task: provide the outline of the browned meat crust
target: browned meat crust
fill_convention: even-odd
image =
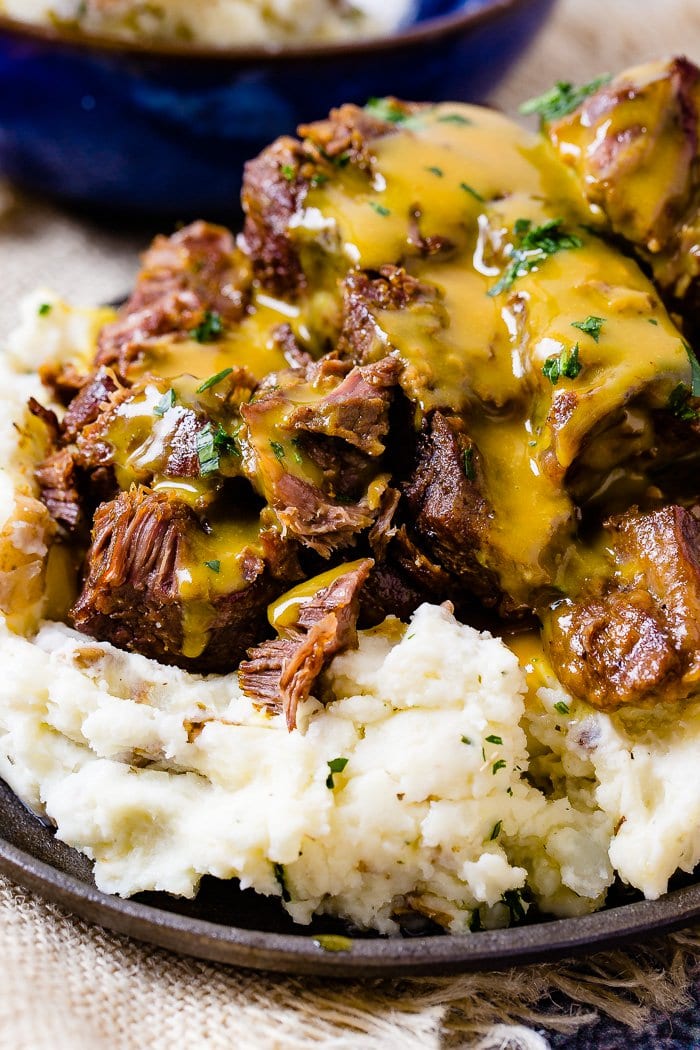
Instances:
[[[282,628],[279,637],[251,650],[238,671],[242,690],[257,702],[273,710],[283,710],[289,730],[295,729],[298,705],[310,695],[321,672],[335,654],[357,645],[356,625],[359,611],[360,595],[374,562],[367,558],[351,571],[339,576],[300,605],[297,622],[291,626]]]
[[[488,554],[488,531],[492,512],[480,489],[481,468],[478,450],[466,433],[462,421],[436,410],[426,422],[419,441],[415,471],[404,488],[406,507],[420,543],[443,569],[488,605],[509,603],[500,590],[495,573],[483,567]]]
[[[614,547],[617,563],[607,580],[599,583],[599,592],[575,602],[562,602],[553,612],[546,631],[552,663],[561,683],[574,694],[603,709],[613,709],[624,704],[683,699],[696,689],[700,676],[700,524],[690,512],[676,505],[646,514],[631,511],[609,523],[610,544]]]

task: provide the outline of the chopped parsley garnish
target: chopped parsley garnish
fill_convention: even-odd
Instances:
[[[209,310],[205,312],[204,318],[199,325],[192,329],[190,333],[195,340],[200,343],[205,343],[212,342],[219,338],[223,331],[223,324],[221,316],[218,312]]]
[[[205,477],[219,470],[220,458],[224,455],[232,455],[241,456],[236,440],[226,432],[219,422],[214,426],[210,421],[197,435],[196,448],[200,469],[200,476]]]
[[[670,394],[667,405],[670,412],[682,422],[695,422],[699,417],[698,411],[690,403],[691,392],[683,383],[679,383]]]
[[[506,790],[506,794],[510,796],[511,797],[513,796],[513,792],[511,787],[509,786]]]
[[[280,169],[283,176],[287,181],[292,181],[296,176],[296,172],[294,166],[287,164],[283,164]]]
[[[233,372],[233,367],[228,367],[205,380],[196,390],[197,393],[202,393],[216,385]]]
[[[403,110],[396,102],[390,98],[370,98],[364,108],[367,113],[377,119],[398,124],[405,123],[410,115]]]
[[[468,737],[464,735],[462,735],[461,740],[461,742],[465,744],[470,745],[472,744],[472,740]]]
[[[463,458],[465,475],[468,481],[472,481],[476,480],[476,472],[474,462],[474,450],[473,446],[471,446],[465,450]]]
[[[299,449],[299,439],[294,437],[291,441],[292,449],[292,456],[296,463],[301,464],[303,463],[303,457]]]
[[[493,841],[498,837],[501,831],[502,827],[502,822],[500,819],[494,826],[491,833],[489,841]]]
[[[285,455],[285,451],[283,446],[281,443],[274,441],[270,441],[270,446],[274,454],[278,461],[281,461]]]
[[[572,326],[589,335],[598,343],[599,341],[601,329],[606,320],[605,318],[589,315],[582,321],[571,322]]]
[[[317,172],[311,177],[310,182],[311,186],[315,188],[320,186],[326,183],[329,179],[328,175],[322,172]]]
[[[656,318],[648,318],[648,323],[649,323],[655,326],[658,326],[659,322]]]
[[[543,122],[553,121],[565,116],[577,109],[581,103],[611,79],[609,74],[605,74],[577,88],[573,83],[566,81],[557,81],[554,86],[539,96],[529,99],[519,107],[519,112],[525,115],[537,113]]]
[[[379,216],[385,217],[391,214],[389,209],[385,206],[375,201],[368,201],[370,206]]]
[[[51,312],[52,308],[52,304],[48,303],[43,303],[39,305],[37,312],[39,316],[47,316]]]
[[[484,201],[484,197],[475,189],[469,184],[463,181],[460,184],[460,188],[475,198],[477,201],[482,202]]]
[[[334,774],[342,773],[347,765],[349,760],[344,757],[339,757],[327,762],[329,769],[329,773],[326,782],[326,787],[332,790],[335,786],[334,779]]]
[[[579,357],[579,346],[577,342],[572,348],[564,348],[558,356],[551,356],[546,359],[542,368],[543,373],[554,386],[561,377],[575,379],[580,374],[582,367]]]
[[[687,342],[683,340],[683,345],[687,355],[691,368],[691,393],[694,398],[700,396],[700,364],[693,350]]]
[[[473,124],[473,121],[463,115],[456,113],[450,113],[439,117],[437,119],[439,123],[443,123],[467,126]]]
[[[425,169],[437,177],[444,177],[444,171],[440,167],[436,166],[429,166]]]
[[[568,233],[562,229],[563,218],[549,220],[539,226],[533,227],[531,221],[526,219],[517,219],[514,225],[514,236],[516,241],[511,250],[509,265],[499,280],[488,292],[489,296],[495,296],[511,288],[516,279],[525,275],[535,269],[550,256],[562,250],[578,248],[582,246],[582,240],[575,234]]]
[[[500,759],[493,763],[492,770],[492,774],[494,775],[501,769],[505,768],[507,764],[504,759]]]
[[[486,737],[486,741],[493,744],[500,745],[504,744],[500,736],[494,734]]]
[[[284,866],[278,863],[273,863],[273,870],[275,878],[280,887],[282,899],[286,902],[291,901],[291,897],[286,884]]]
[[[176,399],[176,395],[174,389],[171,388],[164,393],[158,403],[153,407],[153,414],[159,417],[163,417],[169,409],[174,406]]]
[[[568,705],[563,701],[559,701],[554,704],[554,710],[563,715],[568,715],[570,710]]]
[[[216,559],[212,560],[206,561],[203,564],[217,574],[220,570],[220,560]]]

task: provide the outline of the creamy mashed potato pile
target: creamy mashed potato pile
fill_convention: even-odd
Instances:
[[[246,44],[283,43],[338,40],[375,35],[391,31],[408,18],[413,6],[406,0],[390,0],[380,4],[373,0],[259,0],[171,0],[145,3],[138,0],[18,0],[0,0],[0,11],[21,21],[69,27],[89,33],[105,33],[128,39],[152,39],[170,41],[189,41],[213,47],[225,47]]]
[[[105,311],[74,310],[43,292],[24,303],[24,319],[0,362],[0,605],[5,613],[0,627],[0,774],[26,803],[55,822],[58,836],[94,860],[96,882],[105,891],[126,895],[153,889],[191,897],[204,874],[240,879],[241,885],[280,898],[294,919],[307,923],[315,912],[335,913],[363,926],[391,934],[406,909],[423,912],[454,932],[506,924],[534,903],[555,915],[581,914],[601,906],[615,873],[650,896],[661,894],[675,869],[692,870],[700,858],[700,704],[611,716],[576,703],[554,683],[542,657],[524,651],[521,660],[501,641],[457,622],[446,607],[423,605],[407,626],[390,617],[381,627],[360,633],[359,648],[335,658],[327,675],[334,699],[324,707],[311,698],[299,712],[299,731],[288,732],[283,717],[260,712],[240,691],[236,675],[200,677],[94,641],[51,619],[61,615],[62,563],[49,555],[53,525],[37,498],[32,474],[38,451],[25,405],[28,396],[43,394],[35,371],[43,358],[81,363],[90,357]]]

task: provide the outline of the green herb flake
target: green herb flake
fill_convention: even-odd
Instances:
[[[313,943],[318,947],[325,951],[332,952],[348,952],[352,950],[353,942],[351,938],[340,935],[330,934],[321,934],[313,937]]]
[[[383,217],[387,217],[391,214],[390,209],[376,201],[368,201],[370,207],[379,215]]]
[[[169,409],[174,406],[176,399],[176,395],[174,389],[171,388],[164,393],[157,404],[153,407],[153,414],[159,417],[163,417]]]
[[[542,368],[542,373],[555,386],[561,377],[576,379],[583,367],[579,359],[579,343],[570,348],[564,348],[558,356],[551,356],[546,359]]]
[[[437,166],[427,166],[426,170],[436,176],[442,178],[444,175],[444,170]]]
[[[462,735],[461,740],[462,743],[467,745],[471,745],[472,744],[472,740],[468,737],[464,735]]]
[[[568,715],[570,711],[569,706],[563,701],[557,701],[554,705],[554,710],[563,715]]]
[[[474,461],[474,447],[470,445],[464,452],[463,458],[465,475],[467,479],[472,482],[476,480],[476,471]]]
[[[489,837],[489,841],[494,841],[500,834],[502,827],[502,822],[500,819],[494,826]]]
[[[511,288],[517,278],[524,276],[536,269],[550,256],[562,250],[568,250],[581,247],[583,243],[578,235],[569,233],[562,229],[563,218],[549,220],[534,228],[530,220],[521,218],[515,221],[513,232],[516,243],[512,247],[507,268],[497,283],[489,289],[488,295],[493,297]]]
[[[658,326],[659,322],[656,318],[648,318],[648,323],[654,325],[654,326]]]
[[[539,96],[529,99],[519,107],[519,112],[525,115],[538,114],[543,122],[547,122],[559,119],[569,114],[579,107],[585,100],[611,79],[609,74],[605,74],[579,87],[568,81],[557,81],[554,86]]]
[[[440,123],[451,124],[465,126],[469,126],[473,124],[473,121],[459,113],[448,113],[437,118],[437,122]]]
[[[204,318],[200,324],[190,331],[191,336],[199,343],[207,343],[215,341],[220,337],[223,331],[223,324],[221,316],[218,312],[209,310],[205,312]]]
[[[513,791],[511,787],[509,786],[506,790],[506,794],[511,797],[513,797]]]
[[[683,346],[687,355],[691,368],[691,385],[690,392],[693,397],[700,397],[700,364],[693,350],[687,342],[683,339]]]
[[[224,455],[234,455],[240,457],[241,453],[235,438],[228,434],[218,422],[215,427],[210,421],[197,435],[196,448],[200,469],[200,475],[204,477],[216,472],[220,465],[220,458]]]
[[[681,421],[689,423],[694,422],[699,418],[698,412],[690,403],[690,391],[683,383],[679,383],[670,394],[667,405],[670,412]]]
[[[303,464],[303,457],[299,449],[299,439],[294,437],[291,441],[292,449],[292,456],[297,464]]]
[[[479,202],[483,202],[485,198],[473,187],[469,184],[463,181],[460,184],[460,188],[469,194],[473,197]]]
[[[52,309],[52,304],[46,302],[39,305],[37,312],[39,316],[46,316],[51,313]]]
[[[280,169],[283,176],[287,181],[292,181],[296,178],[296,173],[295,168],[291,165],[287,164],[283,164]]]
[[[405,112],[397,102],[390,98],[370,98],[364,107],[365,112],[379,120],[397,124],[404,124],[409,118],[411,114]]]
[[[281,894],[283,901],[288,902],[292,899],[287,886],[286,882],[284,866],[278,863],[273,863],[273,870],[274,876],[281,890]]]
[[[330,180],[329,179],[328,175],[322,172],[317,172],[310,178],[310,183],[312,187],[316,188],[323,185]]]
[[[204,565],[216,573],[219,573],[220,569],[220,560],[215,559],[213,560],[205,561]]]
[[[589,335],[598,343],[602,326],[605,322],[605,318],[589,315],[582,321],[577,321],[571,322],[572,326]]]
[[[285,450],[282,444],[278,442],[274,441],[270,441],[270,446],[277,460],[280,461],[284,458],[285,454]]]
[[[329,773],[326,782],[326,787],[332,789],[335,787],[334,776],[336,774],[342,773],[347,765],[349,760],[344,757],[339,757],[327,762],[329,769]]]
[[[228,367],[205,380],[196,390],[197,393],[202,393],[216,385],[233,372],[233,367]]]
[[[494,775],[500,770],[506,767],[507,763],[504,759],[500,759],[493,763],[492,770],[492,774]]]
[[[490,735],[486,737],[486,741],[493,744],[498,745],[502,745],[503,741],[500,736],[493,734],[495,735]]]

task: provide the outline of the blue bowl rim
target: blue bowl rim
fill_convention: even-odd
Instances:
[[[443,15],[415,23],[396,33],[358,39],[334,42],[320,41],[289,46],[272,43],[260,45],[222,48],[178,42],[131,41],[98,34],[85,34],[72,30],[28,23],[0,14],[0,33],[31,41],[90,52],[106,52],[135,59],[174,61],[190,60],[195,63],[246,64],[253,62],[282,63],[288,60],[329,59],[366,53],[375,54],[428,44],[467,30],[479,28],[524,10],[539,6],[543,0],[484,0],[480,6]]]

